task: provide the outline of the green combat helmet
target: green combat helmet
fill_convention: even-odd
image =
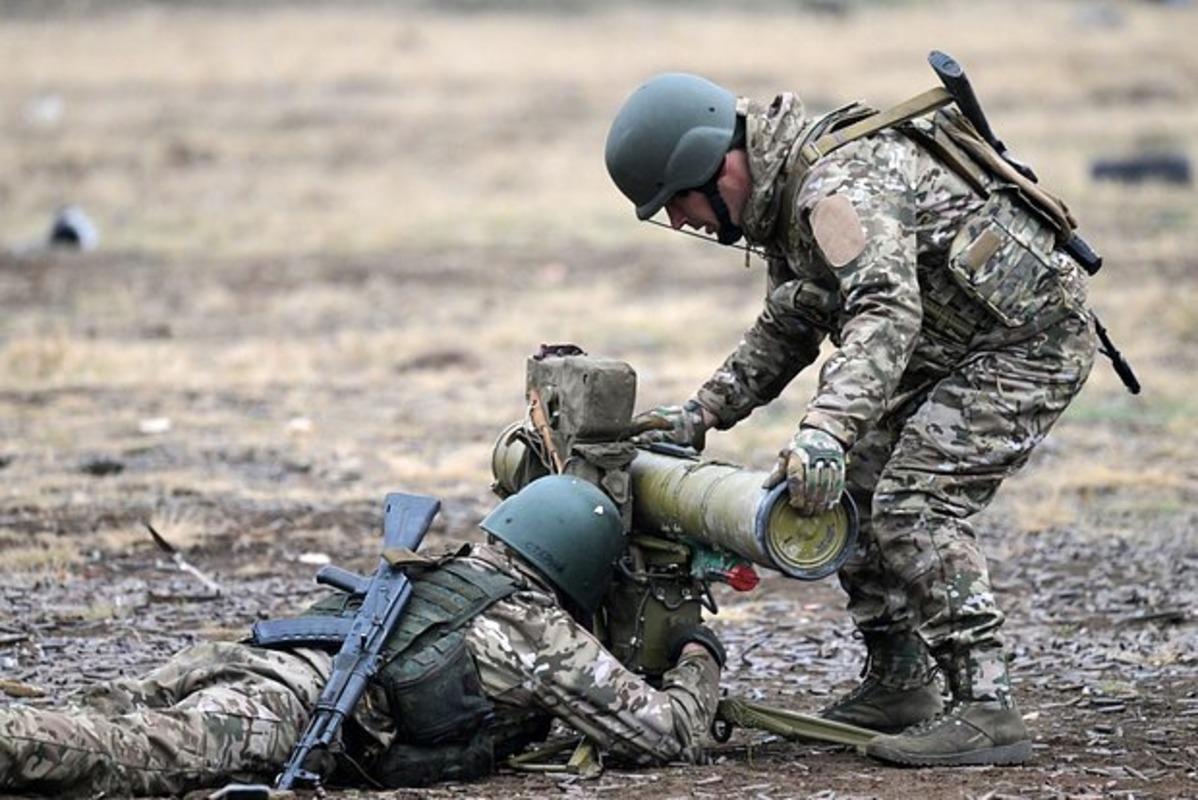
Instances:
[[[538,479],[502,502],[482,521],[481,527],[513,549],[541,571],[553,584],[588,613],[596,610],[610,582],[614,563],[623,551],[625,542],[619,509],[603,491],[584,480],[562,475],[552,475]]]
[[[725,154],[735,145],[738,131],[735,94],[699,76],[682,73],[665,73],[650,79],[628,98],[615,117],[607,137],[605,159],[609,174],[620,191],[633,202],[639,219],[646,220],[658,212],[677,193],[689,190],[701,190],[707,196],[720,222],[719,239],[724,244],[734,243],[742,234],[729,217],[726,205],[716,189],[716,182]]]

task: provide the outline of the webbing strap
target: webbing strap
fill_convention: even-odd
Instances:
[[[971,123],[961,114],[950,115],[953,125],[945,129],[951,140],[993,175],[1014,186],[1022,193],[1028,207],[1037,212],[1056,230],[1058,244],[1064,242],[1077,227],[1076,220],[1063,201],[1020,173],[987,144]]]
[[[789,229],[797,193],[810,168],[823,156],[852,141],[927,114],[952,102],[952,97],[944,87],[935,87],[883,112],[876,112],[856,104],[839,109],[818,122],[806,141],[800,141],[787,160],[787,176],[782,192],[778,230],[785,231]],[[853,120],[842,127],[835,127],[840,120]],[[820,127],[833,127],[830,132],[823,133]]]
[[[803,146],[801,153],[802,160],[809,165],[838,148],[855,140],[890,127],[927,114],[952,102],[953,98],[944,87],[935,87],[883,112],[872,115],[838,130],[834,130]]]

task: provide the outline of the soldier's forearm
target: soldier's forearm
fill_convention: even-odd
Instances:
[[[728,429],[746,417],[756,408],[774,400],[800,371],[816,360],[823,335],[797,317],[776,317],[767,309],[745,335],[736,349],[701,387],[696,396],[700,403],[715,419],[715,428]]]
[[[921,319],[918,307],[912,308],[896,304],[886,314],[866,312],[845,326],[843,346],[824,363],[819,389],[809,404],[801,426],[818,428],[832,435],[847,448],[851,447],[863,432],[881,416],[888,400],[896,388],[913,350]]]

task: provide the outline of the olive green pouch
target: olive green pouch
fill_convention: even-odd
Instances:
[[[959,285],[1007,327],[1018,327],[1031,322],[1044,307],[1060,297],[1059,278],[1051,257],[1055,244],[1055,231],[1036,215],[1029,213],[1012,199],[1010,190],[995,190],[977,214],[963,224],[950,245],[948,269]]]

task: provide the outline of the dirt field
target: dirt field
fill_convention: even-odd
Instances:
[[[523,359],[541,342],[570,341],[638,368],[642,406],[683,400],[724,356],[758,310],[764,277],[759,260],[746,273],[737,254],[639,224],[605,177],[601,152],[610,115],[637,82],[662,69],[696,70],[752,96],[793,87],[816,112],[859,97],[883,106],[932,85],[924,54],[938,46],[966,63],[1001,135],[1068,199],[1109,266],[1092,284],[1092,299],[1147,387],[1138,399],[1125,394],[1105,362],[1030,465],[979,522],[1004,607],[1020,706],[1036,737],[1036,760],[1020,769],[900,770],[878,768],[854,753],[740,734],[705,767],[607,773],[597,781],[517,776],[401,796],[903,797],[1198,797],[1198,421],[1198,205],[1192,185],[1094,183],[1090,159],[1144,152],[1193,153],[1198,124],[1198,8],[1151,3],[850,4],[845,15],[764,4],[742,13],[623,6],[592,14],[442,13],[404,6],[221,8],[88,4],[57,15],[23,3],[0,26],[0,540],[0,678],[43,690],[42,704],[83,683],[148,667],[190,641],[239,637],[255,616],[302,604],[319,554],[356,568],[371,563],[383,493],[398,489],[438,494],[446,506],[431,543],[474,538],[473,524],[490,505],[488,455],[496,433],[522,413]],[[722,594],[716,625],[729,643],[728,689],[811,711],[853,681],[861,657],[835,584],[802,585],[770,577],[751,595]],[[711,454],[765,469],[815,387],[813,369],[739,429],[712,437]],[[102,230],[93,253],[48,253],[31,246],[60,204],[79,203]],[[147,520],[223,590],[217,594],[156,549],[142,523]]]

